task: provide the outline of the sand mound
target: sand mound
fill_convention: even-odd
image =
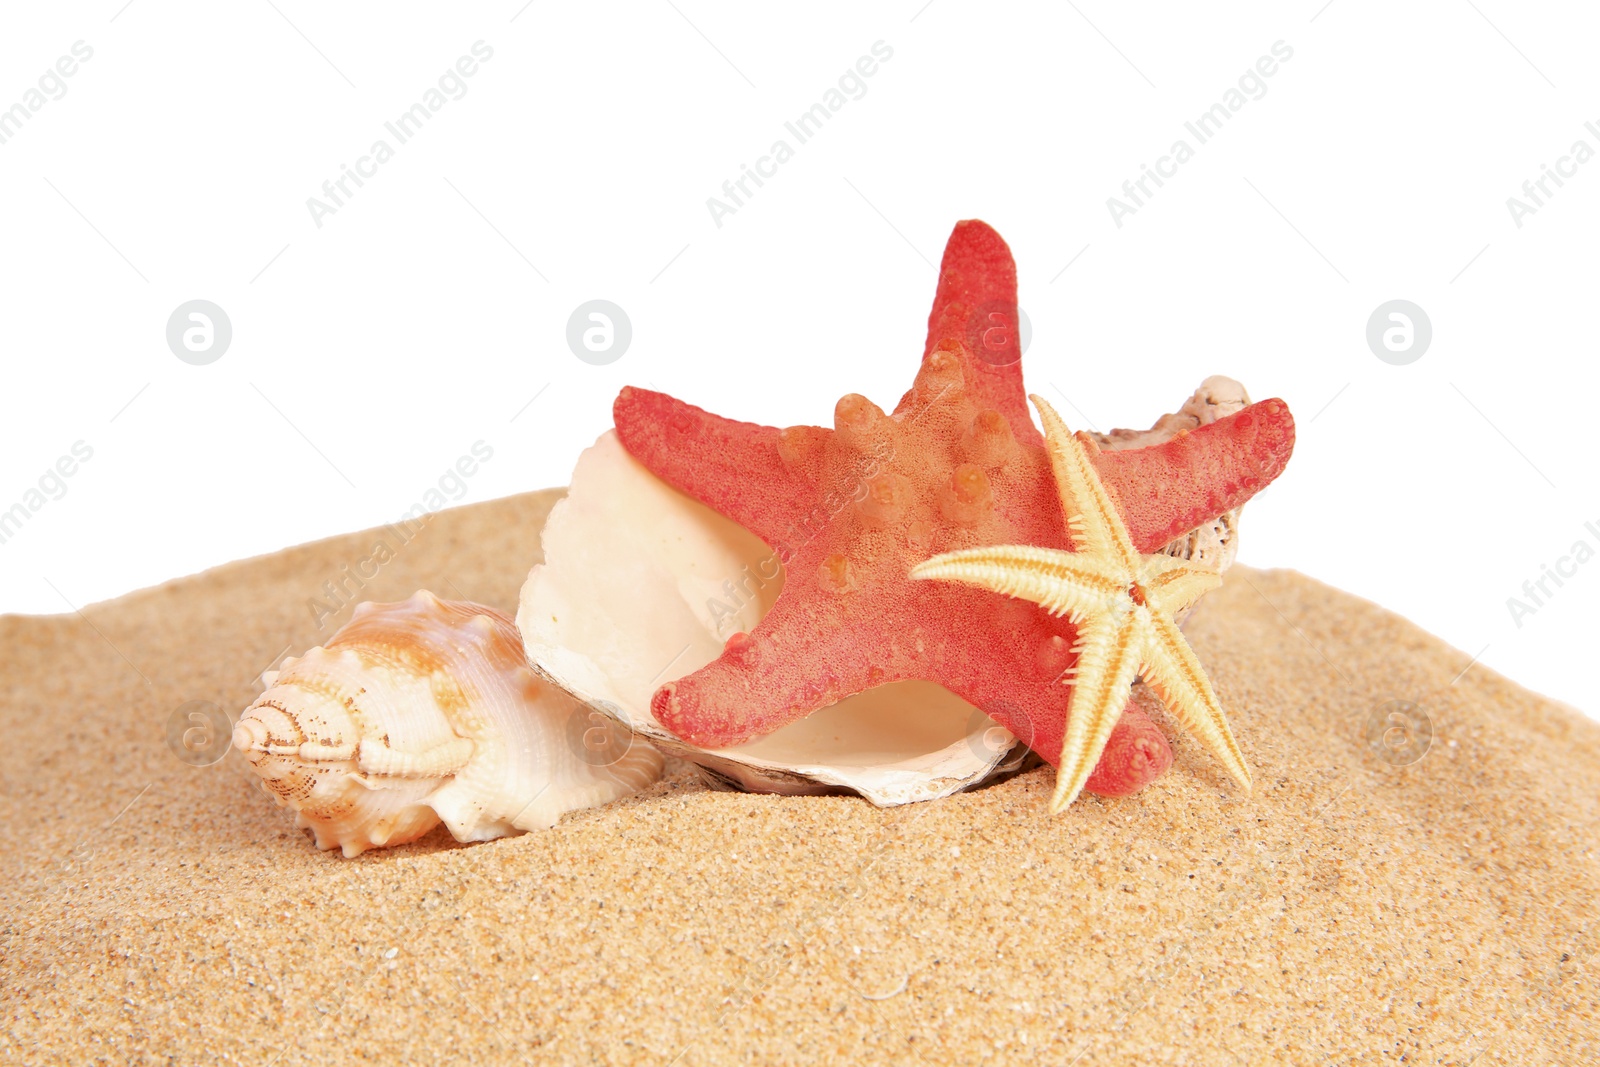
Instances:
[[[1255,772],[1256,793],[1244,798],[1182,737],[1173,773],[1131,800],[1085,799],[1053,821],[1044,816],[1053,774],[1047,767],[938,803],[882,811],[854,798],[781,798],[709,792],[681,762],[649,793],[515,839],[464,848],[439,831],[415,845],[347,860],[317,850],[259,790],[236,753],[209,767],[186,766],[167,748],[167,718],[188,700],[213,701],[235,714],[253,698],[252,677],[281,653],[325,640],[349,609],[318,629],[309,601],[372,553],[371,532],[249,560],[61,617],[0,619],[0,1060],[30,1063],[580,1062],[585,1063],[1325,1063],[1572,1064],[1600,1062],[1595,916],[1600,907],[1600,727],[1481,668],[1403,619],[1292,573],[1235,570],[1188,624]],[[420,586],[513,611],[552,492],[441,513],[366,584],[363,599],[398,600]],[[1389,700],[1411,701],[1433,735],[1421,759],[1402,733],[1372,747],[1368,721]]]

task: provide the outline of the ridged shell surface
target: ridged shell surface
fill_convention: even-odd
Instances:
[[[566,812],[610,802],[645,787],[659,776],[663,762],[657,751],[528,670],[520,635],[511,620],[492,609],[468,602],[444,601],[423,590],[405,602],[358,605],[351,621],[327,642],[265,677],[269,688],[242,714],[232,740],[280,803],[297,811],[297,825],[311,829],[320,848],[340,847],[348,857],[374,847],[412,842],[442,821],[459,841],[480,841],[553,825]]]

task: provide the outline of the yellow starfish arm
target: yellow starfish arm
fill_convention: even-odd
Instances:
[[[1152,613],[1142,671],[1144,679],[1182,726],[1210,752],[1245,789],[1251,789],[1251,776],[1241,750],[1230,729],[1219,701],[1192,648],[1169,616]]]
[[[1045,428],[1047,451],[1074,538],[1074,549],[1079,553],[1115,558],[1131,572],[1142,559],[1134,547],[1114,503],[1101,481],[1086,447],[1072,435],[1053,408],[1039,396],[1031,395]]]
[[[1144,576],[1142,582],[1147,599],[1154,613],[1176,613],[1190,606],[1206,593],[1222,586],[1221,574],[1210,568],[1198,566],[1185,561],[1160,555],[1145,556]]]
[[[1149,642],[1149,613],[1140,607],[1129,611],[1103,611],[1079,627],[1077,663],[1054,793],[1050,805],[1052,815],[1059,812],[1075,800],[1097,763],[1130,695],[1132,685],[1139,672],[1142,655]]]
[[[952,581],[1035,602],[1056,616],[1067,615],[1076,623],[1088,613],[1103,611],[1111,599],[1125,592],[1129,582],[1102,561],[1076,553],[1022,545],[999,545],[954,551],[931,558],[911,569],[911,578]]]

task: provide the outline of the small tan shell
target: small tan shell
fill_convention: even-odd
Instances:
[[[443,820],[458,841],[480,841],[553,825],[563,813],[612,801],[641,789],[660,776],[661,755],[593,713],[527,669],[520,636],[510,619],[491,609],[466,602],[446,602],[422,590],[406,602],[358,605],[351,621],[327,642],[265,677],[269,688],[241,715],[232,739],[281,805],[296,809],[298,826],[312,829],[318,848],[340,847],[348,857],[372,847],[412,842]]]
[[[1243,384],[1226,376],[1214,375],[1206,379],[1176,413],[1165,415],[1150,429],[1142,431],[1116,429],[1106,434],[1090,433],[1103,450],[1119,450],[1157,445],[1177,435],[1207,425],[1249,406],[1250,401]],[[1168,544],[1161,551],[1173,557],[1194,561],[1226,572],[1237,555],[1237,527],[1242,508],[1236,508]],[[1180,622],[1190,611],[1179,615]]]

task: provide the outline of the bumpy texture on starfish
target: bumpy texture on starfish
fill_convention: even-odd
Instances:
[[[784,430],[724,419],[660,393],[627,387],[613,406],[618,438],[633,456],[663,480],[739,523],[770,545],[784,565],[782,590],[753,632],[730,634],[721,658],[655,692],[651,710],[660,723],[694,745],[711,748],[735,745],[766,734],[852,694],[900,679],[933,680],[982,710],[1054,764],[1062,750],[1066,706],[1060,681],[1073,662],[1074,625],[1033,605],[953,583],[912,581],[910,568],[942,551],[1018,543],[1066,550],[1071,543],[1040,434],[1029,417],[1020,369],[1014,262],[1003,240],[981,221],[958,223],[945,251],[921,369],[892,415],[857,394],[839,400],[832,429],[799,425]],[[1137,548],[1148,553],[1243,503],[1281,472],[1294,445],[1293,421],[1284,402],[1270,399],[1156,446],[1100,453],[1093,459]],[[1104,795],[1126,795],[1159,776],[1171,763],[1170,747],[1153,722],[1130,701],[1086,787]]]
[[[1248,790],[1251,776],[1207,676],[1173,617],[1222,582],[1218,572],[1162,554],[1138,553],[1090,458],[1097,448],[1088,437],[1071,435],[1055,411],[1038,396],[1032,396],[1045,427],[1047,449],[1075,549],[1070,552],[1024,545],[997,545],[944,553],[913,568],[912,578],[953,581],[1030,601],[1074,623],[1078,637],[1065,735],[1051,812],[1058,812],[1076,798],[1096,766],[1137,677],[1142,675],[1169,710]]]

